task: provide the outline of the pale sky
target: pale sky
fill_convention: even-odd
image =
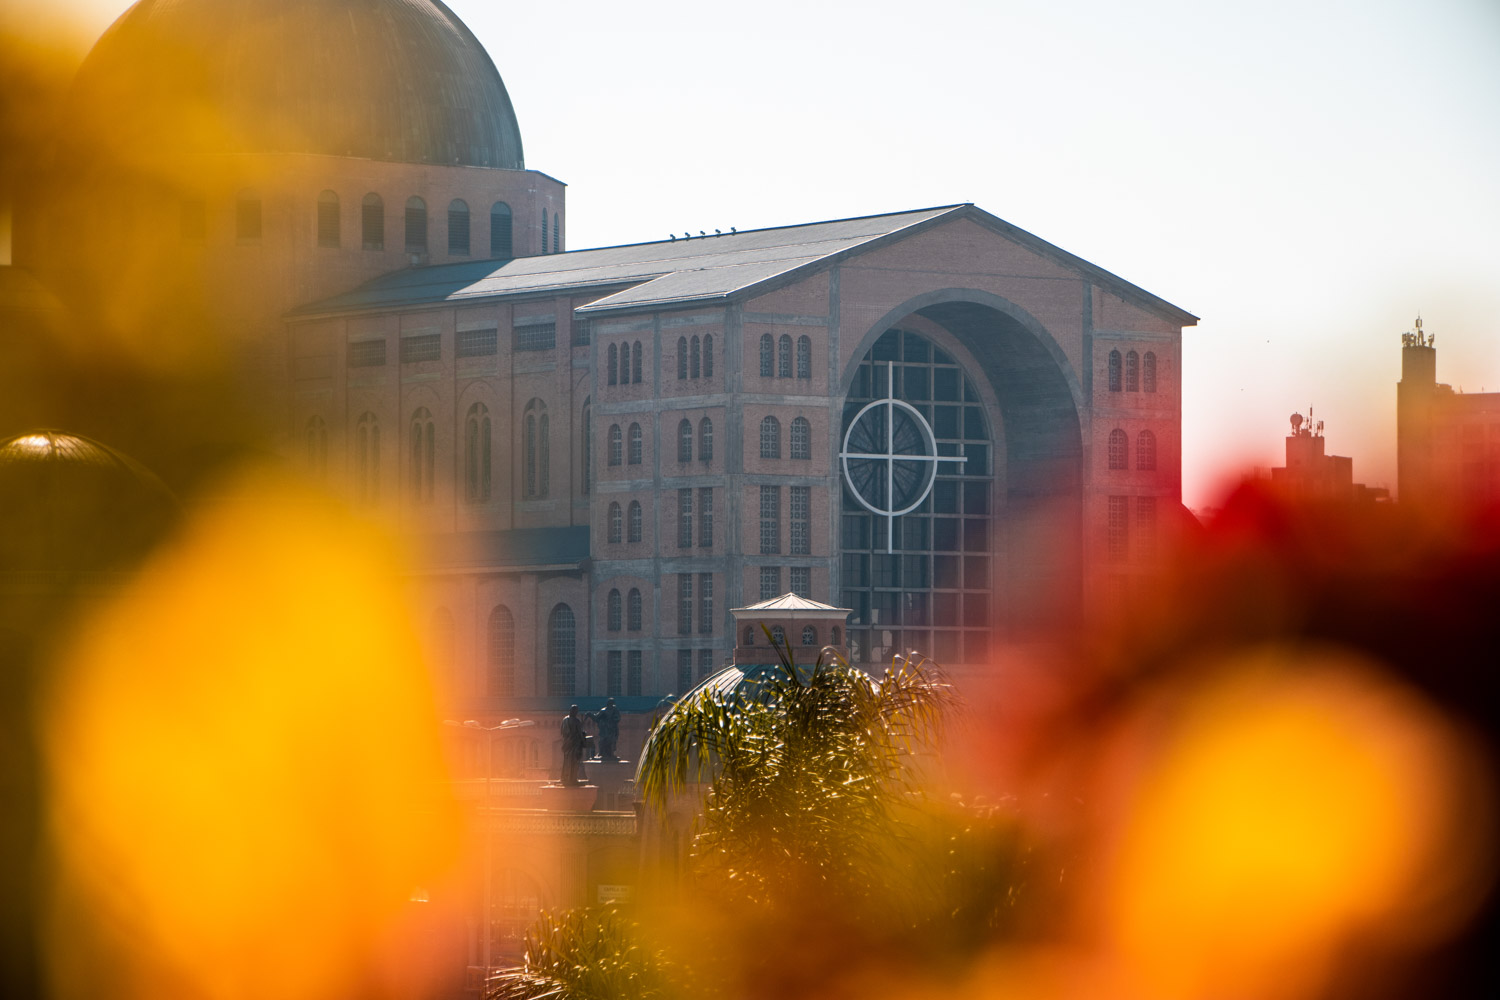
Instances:
[[[1314,405],[1333,453],[1353,456],[1356,481],[1395,487],[1394,426],[1400,338],[1419,311],[1438,340],[1438,378],[1466,391],[1500,391],[1500,0],[1265,0],[1252,4],[1175,0],[1029,0],[836,3],[776,0],[740,5],[655,0],[534,3],[448,0],[488,49],[509,89],[522,129],[527,165],[568,182],[569,248],[656,239],[674,232],[769,226],[970,201],[1203,317],[1184,337],[1184,501],[1195,508],[1213,502],[1216,481],[1239,467],[1280,464],[1288,414]],[[95,36],[126,6],[120,0],[74,0]],[[56,7],[40,0],[0,0],[11,12]]]

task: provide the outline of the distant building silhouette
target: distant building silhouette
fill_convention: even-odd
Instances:
[[[1308,419],[1294,412],[1290,419],[1292,431],[1285,439],[1285,466],[1272,468],[1270,472],[1272,483],[1280,490],[1295,499],[1340,502],[1374,502],[1388,499],[1388,490],[1353,483],[1353,458],[1326,454],[1326,440],[1323,435],[1323,421],[1313,421],[1310,406]]]
[[[1398,498],[1403,502],[1419,502],[1432,499],[1459,500],[1470,503],[1500,502],[1500,393],[1466,394],[1436,380],[1435,338],[1423,330],[1420,316],[1413,331],[1402,334],[1402,377],[1397,387],[1397,458]]]

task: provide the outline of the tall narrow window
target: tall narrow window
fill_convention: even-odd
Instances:
[[[714,355],[713,339],[712,335],[705,335],[703,339],[703,377],[709,378],[713,377]]]
[[[421,197],[413,196],[407,200],[405,208],[405,249],[407,253],[425,254],[427,250],[427,214],[425,202]]]
[[[780,487],[772,485],[761,485],[760,490],[760,554],[780,554]]]
[[[358,420],[356,426],[356,437],[355,472],[359,501],[368,504],[377,502],[379,497],[380,463],[380,435],[378,423],[373,413],[365,412]]]
[[[809,566],[790,567],[790,589],[792,593],[804,598],[811,598],[811,571]]]
[[[1125,361],[1125,392],[1139,392],[1139,356],[1136,351],[1132,350],[1127,353]]]
[[[778,377],[789,378],[793,376],[792,341],[790,335],[782,334],[778,341],[778,356],[777,373]]]
[[[790,433],[790,457],[795,460],[810,460],[811,454],[811,444],[810,423],[806,418],[798,417],[792,421]]]
[[[626,694],[630,696],[640,696],[643,688],[643,653],[639,650],[630,650],[627,654]]]
[[[606,627],[608,631],[620,631],[623,626],[623,601],[621,593],[618,589],[611,589],[608,594],[606,604]]]
[[[509,258],[513,257],[512,212],[508,204],[502,201],[492,205],[490,216],[490,256],[496,258]]]
[[[774,343],[773,338],[769,333],[761,335],[759,351],[759,374],[763,377],[774,377]]]
[[[640,424],[632,422],[629,427],[628,436],[627,463],[635,466],[641,464],[643,456],[643,436]]]
[[[695,336],[691,339],[689,353],[690,367],[690,378],[697,379],[701,377],[701,342],[699,336]]]
[[[1157,359],[1154,352],[1149,351],[1144,354],[1143,377],[1143,391],[1147,393],[1155,393],[1157,389]]]
[[[794,555],[810,555],[810,486],[790,486],[790,553]]]
[[[363,249],[369,251],[379,251],[384,249],[384,224],[385,220],[383,200],[379,194],[371,192],[365,195],[361,205],[361,228]]]
[[[469,409],[466,420],[465,435],[465,491],[467,500],[471,502],[481,502],[489,499],[491,490],[491,423],[487,408],[481,403],[475,403]]]
[[[554,212],[553,218],[552,241],[554,254],[563,250],[560,226],[560,213]]]
[[[321,479],[326,475],[327,461],[327,425],[320,416],[312,416],[305,427],[305,439],[307,463],[309,471],[315,478]]]
[[[617,377],[618,365],[618,346],[612,343],[607,347],[607,384],[611,386],[616,385],[618,381]]]
[[[678,548],[691,548],[693,541],[693,488],[679,488],[678,493]]]
[[[432,501],[435,477],[435,439],[433,418],[429,410],[424,407],[418,409],[412,416],[409,431],[409,449],[410,457],[409,478],[411,498],[414,502],[423,503]]]
[[[1157,497],[1136,497],[1136,560],[1149,562],[1155,558],[1157,538]]]
[[[1126,560],[1128,552],[1128,498],[1124,496],[1109,496],[1108,500],[1107,517],[1107,548],[1109,559],[1117,562]]]
[[[1128,436],[1124,430],[1117,428],[1110,432],[1108,440],[1108,469],[1113,470],[1128,470]]]
[[[1137,436],[1137,469],[1141,471],[1155,471],[1157,464],[1156,438],[1152,430],[1143,430]]]
[[[677,654],[677,668],[676,675],[678,692],[685,692],[692,687],[692,665],[693,649],[678,649]]]
[[[699,614],[698,631],[703,634],[711,634],[714,630],[714,609],[713,578],[711,573],[699,573],[698,578],[699,600]]]
[[[760,424],[760,449],[759,454],[762,459],[777,459],[781,458],[780,433],[780,423],[774,416],[767,415]]]
[[[1122,392],[1122,356],[1118,350],[1111,350],[1108,356],[1108,392]]]
[[[317,242],[320,247],[336,248],[340,246],[340,202],[337,194],[331,190],[325,190],[318,196],[317,211]]]
[[[710,418],[704,417],[699,421],[699,460],[706,463],[711,461],[713,457],[713,426]]]
[[[642,364],[643,358],[642,345],[640,341],[634,342],[634,349],[631,361],[631,381],[634,383],[642,383]]]
[[[642,595],[640,590],[636,588],[630,588],[627,599],[627,630],[632,631],[641,631],[643,620]]]
[[[780,580],[780,567],[761,567],[759,571],[759,587],[761,600],[768,600],[780,596],[782,592]]]
[[[549,616],[548,637],[548,695],[574,695],[575,685],[576,641],[576,621],[573,611],[568,605],[560,603],[553,608]]]
[[[627,541],[631,543],[638,543],[642,541],[643,535],[643,507],[638,501],[631,501],[628,508],[627,527]]]
[[[612,423],[608,432],[608,442],[607,465],[612,466],[620,466],[622,459],[622,435],[620,426]]]
[[[621,384],[630,384],[630,362],[631,348],[629,342],[623,342],[620,346],[620,380]]]
[[[679,337],[677,345],[677,376],[678,380],[687,380],[689,369],[688,360],[688,340],[684,337]]]
[[[592,412],[590,400],[586,399],[583,408],[581,451],[582,455],[582,494],[587,495],[591,492],[592,474]]]
[[[523,478],[525,495],[529,500],[547,496],[549,491],[550,426],[545,404],[539,399],[532,399],[527,405],[523,418]]]
[[[699,546],[707,548],[712,547],[713,541],[713,490],[709,487],[703,487],[698,490],[699,512]]]
[[[710,649],[700,649],[698,653],[698,676],[700,680],[707,678],[713,671],[714,650]]]
[[[549,253],[548,226],[548,214],[545,206],[542,210],[541,221],[541,252],[545,254]]]
[[[488,617],[487,633],[486,693],[492,697],[514,694],[514,652],[515,640],[514,619],[509,609],[504,605],[496,605]]]
[[[619,696],[623,694],[622,683],[622,666],[623,652],[619,650],[611,650],[606,653],[606,693],[610,696]]]
[[[460,199],[453,199],[448,208],[448,251],[449,255],[469,256],[471,251],[470,230],[470,213],[466,202]]]
[[[690,634],[692,630],[693,612],[694,608],[693,597],[693,575],[689,573],[678,573],[677,578],[678,612],[677,625],[678,634]]]
[[[607,520],[607,542],[615,544],[621,543],[623,535],[623,511],[621,505],[617,502],[611,502],[608,507]]]
[[[691,462],[692,456],[694,433],[691,422],[685,418],[679,422],[678,433],[677,461],[681,463]]]
[[[804,335],[798,338],[796,345],[796,378],[801,379],[811,379],[811,341],[808,336]]]
[[[243,241],[256,241],[262,238],[262,205],[258,195],[253,191],[246,190],[238,195],[236,205],[236,238]]]

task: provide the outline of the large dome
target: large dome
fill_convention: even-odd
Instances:
[[[102,36],[80,70],[72,104],[74,137],[153,152],[314,153],[392,161],[523,169],[521,136],[506,89],[490,57],[468,28],[440,0],[139,0]]]

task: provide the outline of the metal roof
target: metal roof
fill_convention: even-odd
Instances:
[[[289,315],[296,317],[392,310],[505,297],[600,290],[602,296],[574,310],[580,317],[692,303],[716,303],[764,290],[799,271],[856,254],[877,244],[957,217],[968,218],[1152,310],[1190,326],[1197,317],[1098,267],[967,203],[911,211],[724,234],[583,250],[498,261],[480,261],[408,269],[378,278],[350,292],[300,307]]]
[[[777,597],[761,601],[744,607],[730,610],[733,615],[795,612],[815,612],[823,614],[836,612],[848,615],[853,609],[837,607],[788,592]]]

